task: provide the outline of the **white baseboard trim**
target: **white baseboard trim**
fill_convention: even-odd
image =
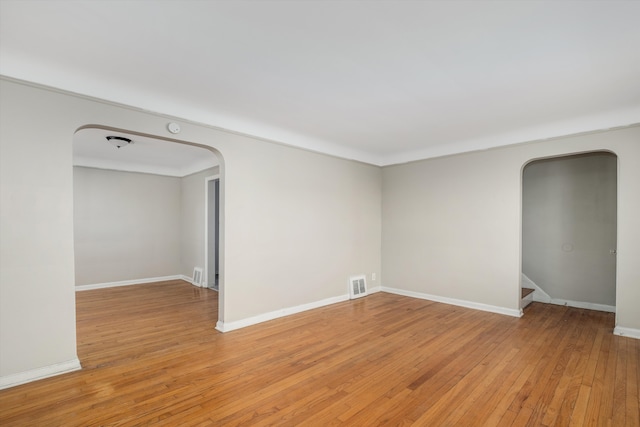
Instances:
[[[382,287],[380,286],[376,286],[374,287],[370,287],[367,289],[367,293],[370,294],[380,292],[382,291]]]
[[[184,275],[179,275],[178,278],[187,282],[194,286],[199,287],[206,287],[206,284],[204,283],[199,284],[194,282],[193,281],[193,277],[191,277]]]
[[[556,305],[568,306],[570,307],[586,309],[615,313],[617,307],[608,305],[586,302],[567,300],[552,298],[548,303]]]
[[[613,331],[614,335],[622,336],[636,339],[640,339],[640,329],[629,328],[618,326],[616,326]]]
[[[229,322],[218,321],[215,328],[221,332],[227,332],[261,323],[294,314],[349,300],[349,294],[338,296],[318,301],[293,307],[286,308],[235,321]]]
[[[537,302],[548,303],[556,305],[560,305],[593,310],[616,313],[616,307],[608,305],[593,303],[560,299],[556,298],[553,298],[542,289],[527,276],[523,273],[521,273],[522,279],[522,285],[523,287],[535,289],[533,296],[533,300]]]
[[[387,287],[382,286],[381,290],[385,292],[437,302],[469,308],[484,311],[516,317],[521,317],[523,313],[522,309],[512,309],[464,300],[460,300],[451,298],[427,294]]]
[[[16,386],[38,380],[66,373],[76,371],[82,369],[79,359],[77,358],[71,360],[27,371],[0,377],[0,390]]]
[[[114,287],[135,285],[140,284],[145,284],[149,283],[173,280],[184,280],[192,284],[191,279],[183,275],[171,275],[173,276],[168,276],[149,278],[130,280],[123,281],[102,283],[85,285],[79,285],[75,287],[76,291],[81,291]]]

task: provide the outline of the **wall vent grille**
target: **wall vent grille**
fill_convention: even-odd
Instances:
[[[358,276],[352,276],[349,281],[350,295],[351,299],[359,298],[367,295],[366,276],[364,275],[360,275]]]
[[[198,267],[194,267],[193,273],[192,284],[199,286],[201,286],[202,283],[203,269]]]

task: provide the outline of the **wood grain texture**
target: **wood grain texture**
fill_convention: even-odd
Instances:
[[[446,426],[640,426],[640,341],[613,335],[614,314],[532,302],[520,319],[385,293],[309,311],[224,334],[213,329],[217,318],[217,293],[178,281],[77,292],[78,351],[83,370],[0,391],[0,426],[269,426],[385,425]]]

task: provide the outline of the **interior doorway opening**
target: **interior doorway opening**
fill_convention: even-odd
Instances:
[[[598,151],[548,158],[531,160],[522,169],[522,230],[521,309],[534,301],[611,312],[615,312],[616,294],[617,191],[617,155],[607,151]],[[534,291],[525,297],[527,290]]]
[[[206,184],[205,227],[205,264],[206,268],[205,273],[205,282],[207,288],[219,291],[219,272],[220,258],[219,254],[220,216],[220,181],[219,174],[206,178]]]
[[[206,271],[205,257],[206,225],[204,220],[207,203],[206,193],[202,191],[202,183],[213,174],[217,178],[215,217],[216,288],[222,292],[224,281],[224,266],[219,261],[224,247],[223,194],[224,179],[222,154],[213,148],[178,140],[124,130],[91,125],[79,129],[73,138],[74,196],[74,245],[76,272],[76,290],[83,290],[130,285],[180,279],[203,288],[208,288],[205,276],[196,283],[193,272],[198,269]],[[111,143],[109,137],[128,138],[131,142],[119,147]],[[221,294],[218,303],[218,321],[223,317],[223,299]]]

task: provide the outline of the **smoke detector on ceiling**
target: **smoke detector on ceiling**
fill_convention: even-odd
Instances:
[[[119,149],[120,148],[126,146],[130,144],[134,144],[132,140],[128,138],[119,136],[106,136],[107,141]]]

